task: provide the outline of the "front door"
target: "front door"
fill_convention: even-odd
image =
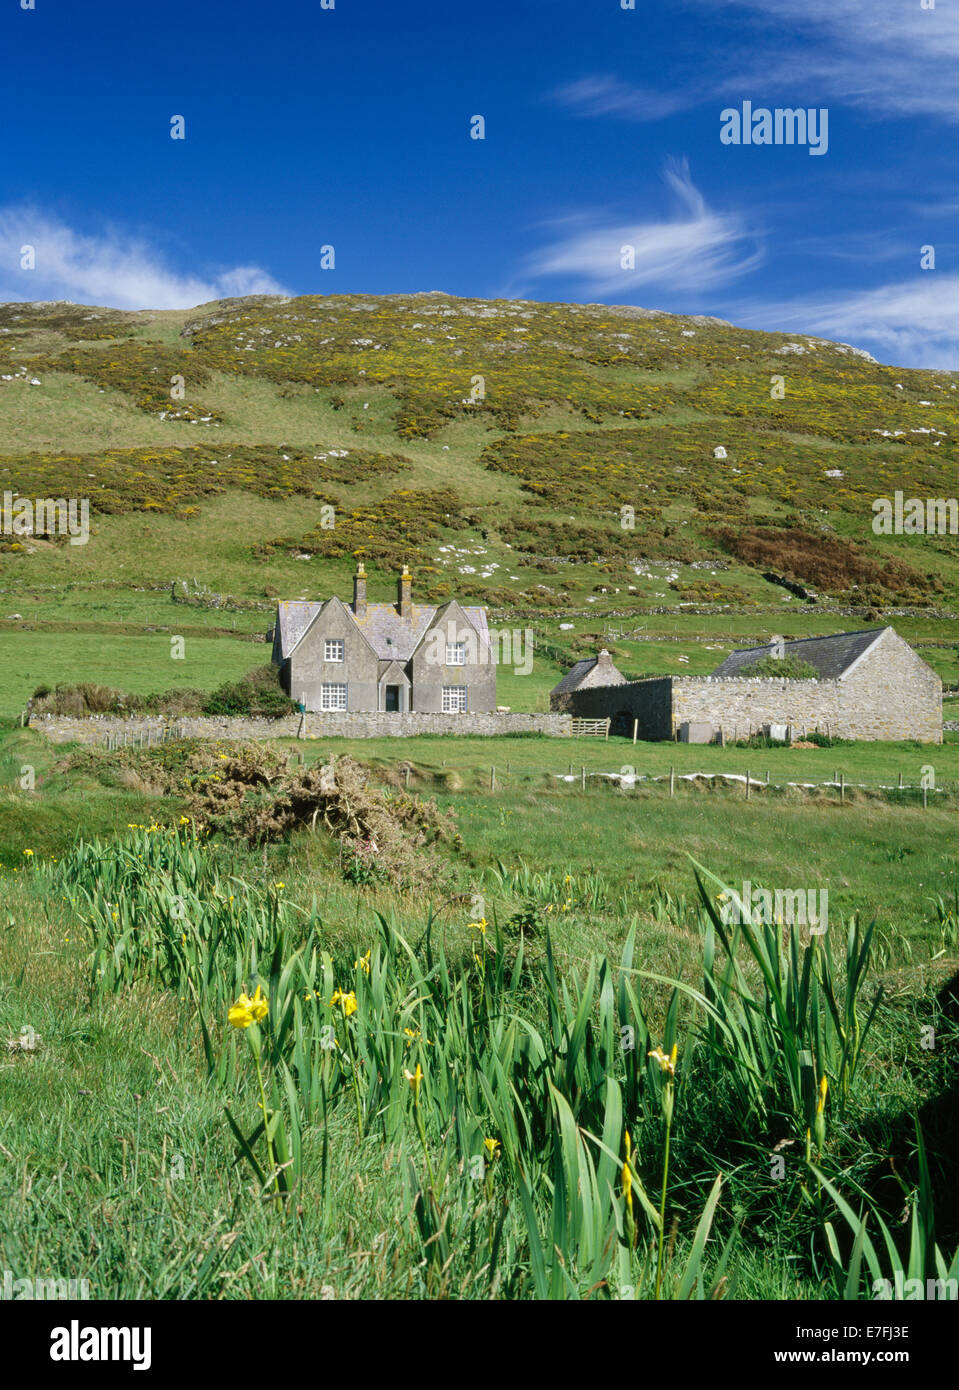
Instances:
[[[399,712],[401,708],[400,699],[400,687],[397,685],[391,685],[387,684],[385,691],[385,712]]]

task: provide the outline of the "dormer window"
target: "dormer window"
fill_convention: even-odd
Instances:
[[[464,666],[466,663],[466,642],[446,642],[446,660],[445,664],[448,666]]]
[[[340,639],[324,639],[324,660],[327,662],[343,662],[345,658],[344,640]]]

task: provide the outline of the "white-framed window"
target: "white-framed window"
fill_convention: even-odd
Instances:
[[[324,639],[324,660],[327,662],[343,662],[345,658],[344,643],[343,639]]]
[[[320,711],[347,711],[347,683],[322,683],[320,694]]]
[[[448,666],[464,666],[466,663],[466,642],[447,642],[446,644],[446,657],[445,664]]]
[[[448,713],[467,712],[467,688],[463,686],[444,686],[442,692],[442,713]]]

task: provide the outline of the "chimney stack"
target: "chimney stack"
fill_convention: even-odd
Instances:
[[[365,618],[367,609],[366,574],[362,560],[358,563],[353,583],[354,592],[353,597],[353,612],[355,617],[359,619]]]
[[[404,564],[402,573],[398,580],[398,609],[400,617],[407,620],[412,619],[413,606],[412,601],[412,578],[407,564]]]

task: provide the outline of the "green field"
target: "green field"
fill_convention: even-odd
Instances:
[[[477,1054],[500,1034],[483,1012],[485,994],[538,1028],[546,1028],[545,943],[575,1000],[593,959],[618,960],[631,934],[638,967],[695,988],[702,976],[704,919],[693,859],[728,883],[828,887],[830,948],[841,958],[849,924],[876,922],[858,1021],[880,984],[884,993],[846,1103],[837,1089],[816,1163],[842,1188],[859,1182],[890,1221],[917,1180],[908,1116],[921,1107],[934,1179],[940,1245],[959,1239],[948,1113],[940,1104],[954,1076],[954,1025],[936,1004],[936,991],[957,969],[955,797],[923,810],[920,803],[756,793],[747,806],[740,791],[643,788],[627,794],[588,780],[586,793],[548,774],[566,752],[598,770],[623,743],[496,740],[496,755],[513,779],[493,793],[471,774],[480,741],[437,739],[369,750],[384,774],[409,755],[418,797],[431,793],[454,812],[464,847],[451,855],[454,895],[355,887],[343,879],[326,837],[301,836],[249,855],[234,843],[200,848],[201,873],[219,875],[220,888],[187,887],[183,933],[206,930],[195,916],[235,892],[269,937],[269,902],[282,898],[291,954],[319,912],[317,946],[330,955],[331,980],[357,992],[356,1042],[375,1008],[428,1041],[396,1052],[396,1109],[378,1113],[374,1099],[333,1074],[327,1120],[299,1101],[302,1157],[295,1165],[296,1238],[236,1154],[223,1106],[249,1131],[256,1083],[223,1013],[251,966],[241,958],[203,984],[199,1015],[184,974],[179,992],[147,948],[169,903],[160,866],[136,888],[99,888],[79,866],[60,887],[77,823],[86,837],[105,836],[98,875],[119,847],[145,835],[128,825],[177,824],[188,802],[155,794],[149,755],[87,754],[73,767],[31,731],[9,730],[0,765],[7,785],[26,764],[37,765],[35,792],[8,791],[0,804],[8,928],[0,937],[0,1024],[14,1040],[28,1024],[43,1044],[7,1062],[0,1249],[13,1269],[73,1269],[83,1249],[96,1297],[298,1297],[489,1296],[490,1214],[505,1219],[495,1293],[537,1297],[539,1276],[513,1168],[526,1148],[520,1133],[514,1150],[496,1092],[473,1097],[481,1130],[502,1145],[490,1188],[462,1188],[444,1126],[439,1049],[459,1056],[458,1008],[473,1000]],[[650,979],[640,990],[653,1044],[676,1037],[680,1052],[669,1208],[677,1234],[666,1287],[679,1288],[691,1255],[693,1230],[719,1172],[725,1175],[701,1287],[715,1277],[720,1244],[735,1233],[731,1298],[837,1297],[846,1272],[830,1267],[822,1226],[837,1215],[826,1198],[811,1200],[799,1149],[791,1153],[783,1186],[755,1177],[775,1139],[803,1135],[777,1064],[768,1114],[746,1117],[734,1089],[716,1088],[703,1016],[683,993],[671,1024],[669,986]],[[621,1059],[604,1063],[624,1089],[639,1179],[654,1192],[663,1155],[654,1076],[633,1082]],[[98,984],[90,953],[112,928],[111,910],[132,914],[141,958],[129,983]],[[564,1258],[569,1278],[552,1296],[585,1296],[595,1272],[585,1235],[569,1230]],[[591,1042],[572,1071],[556,1070],[556,1083],[586,1132],[599,1123],[578,1069],[589,1064]],[[450,1259],[433,1263],[429,1229],[415,1220],[417,1183],[451,1228]],[[429,1080],[425,1159],[402,1068],[417,1061]],[[653,1293],[624,1245],[599,1294],[629,1283]],[[519,988],[496,980],[497,961],[514,961],[519,920],[530,964]],[[353,962],[369,949],[381,953],[383,999]],[[638,745],[636,760],[650,767],[697,750]],[[484,1134],[456,1131],[455,1149],[466,1164]],[[894,1155],[907,1193],[879,1179],[887,1154]],[[432,951],[449,959],[451,999],[429,963]],[[468,925],[479,903],[490,924],[483,948]],[[939,1049],[925,1054],[916,1040],[929,1022],[938,1029]],[[214,1072],[208,1080],[198,1017],[210,1030]],[[207,1262],[209,1233],[221,1227],[230,1237]],[[535,1188],[534,1203],[549,1222],[549,1185]],[[486,1242],[471,1256],[467,1230],[478,1221]],[[885,755],[908,769],[917,752],[891,748]],[[602,1224],[625,1211],[619,1188]],[[517,1074],[519,1117],[531,1102]],[[703,750],[730,764],[738,749]],[[65,1163],[73,1176],[68,1184],[54,1178]],[[411,994],[410,967],[425,974]],[[656,1247],[651,1227],[637,1249]],[[444,789],[457,769],[462,790]],[[835,1061],[822,1061],[836,1087]]]

